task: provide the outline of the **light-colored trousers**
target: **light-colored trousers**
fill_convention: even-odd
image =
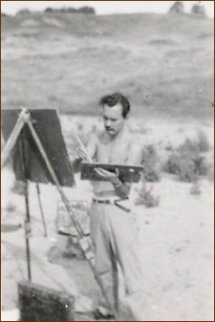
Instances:
[[[96,271],[103,285],[109,300],[117,315],[118,320],[124,319],[138,321],[144,321],[143,292],[142,279],[143,279],[141,266],[139,260],[139,256],[137,230],[135,223],[130,214],[119,208],[115,205],[92,203],[90,211],[90,221],[91,235],[95,252],[95,259]],[[125,293],[124,304],[124,309],[126,306],[126,310],[121,310],[120,298],[118,293],[119,289],[119,276],[117,267],[119,267],[122,273]],[[104,306],[105,301],[101,299],[101,305]]]

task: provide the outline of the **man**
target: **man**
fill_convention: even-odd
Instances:
[[[114,318],[120,319],[120,311],[119,300],[117,295],[118,289],[118,266],[121,269],[125,286],[125,291],[126,305],[131,316],[130,320],[143,320],[143,300],[142,296],[143,292],[141,280],[142,276],[141,268],[139,260],[137,234],[136,227],[130,213],[120,206],[120,203],[115,203],[116,200],[129,198],[131,184],[121,181],[117,173],[110,172],[97,167],[97,173],[102,180],[92,182],[94,189],[94,196],[90,211],[91,229],[91,235],[95,250],[95,259],[96,271],[103,285],[113,312],[118,315]],[[128,130],[126,122],[130,109],[130,104],[127,98],[118,92],[113,94],[103,97],[100,102],[105,130],[101,133],[92,135],[89,140],[87,149],[91,157],[95,162],[112,164],[139,165],[141,157],[139,147]],[[111,311],[103,299],[95,312],[97,318],[106,318],[111,317]]]

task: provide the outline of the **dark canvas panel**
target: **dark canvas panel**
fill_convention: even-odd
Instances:
[[[75,182],[74,181],[73,169],[71,164],[63,137],[59,120],[56,110],[29,110],[32,118],[32,123],[44,148],[61,186],[73,186]],[[13,150],[13,165],[17,180],[24,180],[23,167],[23,161],[21,157],[20,152],[23,146],[25,153],[26,174],[29,181],[44,183],[54,183],[49,173],[46,165],[28,127],[26,126],[20,135]],[[2,110],[2,127],[3,135],[6,141],[13,130],[21,110]]]

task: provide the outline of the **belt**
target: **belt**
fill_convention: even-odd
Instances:
[[[115,200],[113,199],[114,200],[108,199],[96,199],[94,198],[92,199],[93,203],[97,203],[104,204],[114,205]]]
[[[110,205],[114,205],[127,212],[131,212],[131,210],[129,208],[125,207],[120,204],[119,203],[123,201],[128,200],[128,198],[122,199],[117,199],[113,200],[109,199],[99,199],[93,198],[92,201],[94,203],[103,204]]]

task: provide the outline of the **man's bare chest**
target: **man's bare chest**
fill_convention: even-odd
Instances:
[[[97,147],[97,152],[96,154],[97,158],[97,162],[108,163],[112,164],[117,163],[123,164],[127,162],[128,156],[129,142],[122,142],[106,143],[98,142]]]

